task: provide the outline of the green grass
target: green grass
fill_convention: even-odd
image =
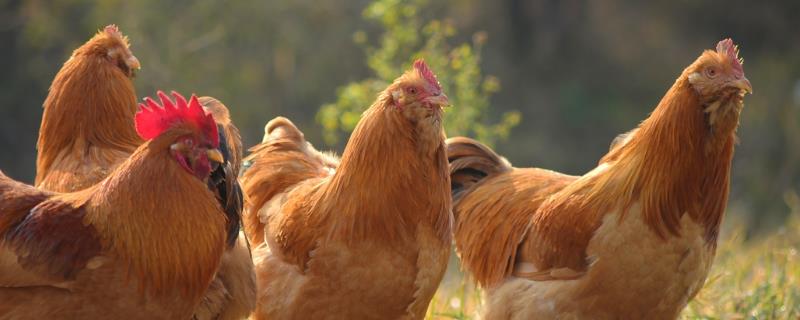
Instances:
[[[795,216],[788,225],[772,235],[743,244],[740,231],[722,242],[718,250],[717,257],[703,289],[684,311],[682,318],[687,319],[800,319],[800,252],[800,220]]]
[[[682,313],[681,319],[800,319],[800,251],[800,215],[795,214],[786,225],[773,233],[744,243],[742,228],[734,228],[720,241],[715,261],[704,287]],[[454,257],[442,286],[434,298],[428,311],[428,319],[474,319],[481,304],[481,294],[472,281],[465,278],[456,268],[457,262]]]

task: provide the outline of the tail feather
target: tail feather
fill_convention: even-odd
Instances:
[[[454,202],[458,202],[462,196],[476,184],[483,180],[487,177],[501,173],[510,171],[512,166],[505,158],[500,156],[488,147],[475,140],[464,137],[451,138],[446,141],[447,147],[448,160],[450,164],[451,188]]]
[[[262,143],[264,143],[281,139],[287,139],[297,143],[305,143],[304,134],[288,119],[284,117],[277,117],[266,124],[264,131],[265,133]]]
[[[454,203],[453,210],[455,219],[454,232],[455,245],[464,269],[482,286],[486,288],[495,286],[512,273],[519,259],[519,247],[526,238],[533,215],[544,200],[576,178],[547,170],[531,168],[523,169],[513,168],[509,162],[486,146],[469,138],[458,137],[447,140]]]
[[[339,166],[337,157],[318,152],[312,145],[306,141],[302,132],[288,119],[281,117],[277,117],[269,122],[265,127],[265,135],[261,144],[255,146],[250,149],[250,155],[244,160],[246,169],[242,175],[241,180],[246,201],[243,224],[247,235],[254,247],[264,242],[264,220],[259,213],[265,205],[274,199],[280,199],[280,195],[290,190],[299,183],[309,179],[327,177]]]

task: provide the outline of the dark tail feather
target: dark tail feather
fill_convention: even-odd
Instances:
[[[208,186],[216,195],[218,200],[228,219],[228,229],[227,243],[230,249],[235,245],[241,226],[241,215],[243,208],[242,191],[238,183],[238,178],[243,154],[241,136],[237,127],[231,122],[229,109],[221,102],[213,97],[204,96],[198,99],[208,113],[212,114],[217,124],[220,144],[219,151],[223,154],[224,162],[213,170],[208,181]]]
[[[231,155],[231,151],[227,143],[227,138],[225,134],[225,130],[222,130],[222,125],[218,125],[219,129],[220,143],[220,151],[223,155],[225,162],[217,167],[211,174],[208,180],[209,188],[216,191],[216,195],[221,206],[225,212],[228,219],[228,224],[227,245],[231,249],[236,243],[241,226],[241,215],[243,207],[243,194],[237,180],[238,172],[234,172],[235,168],[239,166],[232,162],[237,158]]]
[[[500,156],[488,147],[475,140],[464,137],[451,138],[446,141],[447,147],[448,160],[450,164],[451,188],[454,201],[457,202],[461,196],[486,177],[511,170],[512,166],[506,159]]]

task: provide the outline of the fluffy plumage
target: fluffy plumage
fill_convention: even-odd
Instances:
[[[225,216],[216,199],[203,181],[185,170],[175,160],[172,145],[188,137],[200,140],[206,133],[185,121],[177,121],[167,131],[142,145],[101,182],[84,190],[71,193],[56,193],[37,190],[0,175],[0,266],[0,282],[0,314],[13,319],[129,317],[133,314],[147,318],[187,318],[191,316],[216,274],[225,246]]]
[[[250,149],[250,154],[244,161],[249,167],[243,174],[241,178],[242,185],[247,195],[248,200],[246,205],[243,226],[253,248],[263,245],[266,225],[258,212],[270,202],[275,202],[278,206],[282,205],[284,194],[289,192],[298,184],[305,181],[320,182],[317,180],[332,176],[339,164],[337,155],[318,152],[311,144],[306,141],[302,132],[289,120],[281,116],[270,121],[265,127],[264,141]]]
[[[130,50],[127,37],[123,36],[116,26],[111,25],[105,28],[75,51],[59,72],[51,85],[50,92],[45,103],[38,145],[36,187],[59,192],[70,192],[84,189],[101,181],[131,154],[142,142],[134,127],[134,117],[136,113],[136,97],[131,80],[135,70],[140,67],[139,62]],[[209,181],[228,217],[228,243],[230,251],[242,249],[233,247],[247,242],[238,242],[240,218],[243,203],[241,190],[236,180],[242,155],[241,139],[236,128],[230,120],[226,106],[212,98],[206,97],[199,100],[217,120],[221,150],[227,162],[213,170]],[[218,308],[244,302],[252,311],[255,300],[255,274],[251,271],[237,275],[240,279],[228,284],[247,283],[246,287],[226,288],[222,285],[214,287],[226,291],[242,293],[227,303],[205,309],[215,309],[209,319],[226,312]],[[225,266],[240,264],[232,261],[223,264],[220,277],[235,278],[237,274],[225,275]],[[239,311],[237,317],[241,318],[251,311]],[[227,253],[225,259],[240,256]],[[251,263],[249,258],[240,263]]]
[[[533,317],[612,318],[675,318],[702,285],[713,258],[719,227],[728,197],[729,179],[736,128],[744,94],[752,90],[743,73],[732,42],[728,39],[720,42],[716,51],[706,51],[681,74],[650,116],[637,128],[617,139],[595,169],[578,178],[539,169],[512,169],[491,151],[473,141],[455,140],[447,146],[449,150],[465,149],[478,150],[471,158],[451,155],[452,174],[472,176],[472,183],[458,196],[454,209],[456,216],[456,244],[466,268],[488,291],[486,319],[524,319]]]
[[[39,160],[37,168],[37,186],[60,192],[76,191],[91,186],[104,178],[118,165],[127,159],[142,142],[134,127],[134,116],[136,112],[136,99],[130,79],[139,63],[129,51],[127,39],[121,35],[116,27],[111,26],[106,28],[75,52],[56,77],[46,102],[39,142]],[[226,163],[216,168],[208,180],[228,216],[228,249],[216,280],[220,284],[213,287],[224,293],[225,298],[198,311],[198,319],[215,318],[232,319],[246,317],[255,308],[255,275],[252,270],[252,259],[234,252],[248,251],[246,242],[237,242],[242,204],[241,192],[236,181],[241,153],[241,140],[235,127],[227,116],[227,109],[219,101],[209,112],[219,116],[226,115],[219,124],[207,123],[205,131],[213,135],[209,139],[218,141],[222,138],[223,151]],[[196,118],[211,117],[202,112],[195,114]],[[210,291],[209,296],[221,295]],[[235,266],[229,273],[228,266]],[[220,132],[216,135],[217,125]]]
[[[514,169],[509,162],[484,145],[469,138],[457,137],[446,140],[453,190],[455,223],[454,230],[455,240],[463,268],[482,286],[489,287],[500,283],[504,278],[512,273],[517,257],[518,248],[529,228],[532,212],[536,210],[546,198],[578,178],[551,171],[534,168]]]
[[[422,318],[445,270],[450,242],[450,193],[441,122],[441,109],[448,101],[440,91],[430,90],[432,73],[423,62],[419,62],[384,91],[362,117],[351,137],[341,160],[317,152],[304,138],[302,133],[288,120],[279,117],[267,124],[265,142],[253,148],[247,160],[250,166],[241,179],[249,201],[245,216],[245,227],[253,245],[260,291],[256,319],[352,318],[369,319]]]
[[[116,26],[111,25],[98,32],[95,36],[73,52],[72,56],[65,63],[52,82],[48,96],[45,102],[38,142],[36,187],[62,192],[81,190],[100,181],[133,152],[142,142],[133,127],[133,119],[136,112],[136,94],[131,79],[134,70],[139,68],[139,62],[131,52],[127,38],[121,34]]]

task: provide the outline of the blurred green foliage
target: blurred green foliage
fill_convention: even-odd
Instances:
[[[457,31],[450,22],[435,19],[425,23],[418,12],[425,9],[428,0],[377,0],[369,5],[362,14],[365,18],[379,23],[384,30],[380,37],[380,45],[376,47],[368,44],[366,32],[360,30],[354,34],[354,40],[363,47],[366,53],[366,62],[375,76],[359,81],[350,83],[338,89],[338,96],[336,102],[323,105],[317,115],[318,122],[325,128],[324,136],[326,143],[337,143],[341,134],[352,131],[360,118],[361,113],[370,106],[379,92],[410,67],[412,61],[423,57],[436,74],[454,109],[446,110],[444,124],[449,136],[465,135],[475,137],[491,145],[498,139],[507,139],[511,129],[520,122],[520,114],[517,110],[501,113],[499,122],[490,124],[489,97],[500,89],[500,81],[495,77],[481,75],[481,50],[487,39],[486,32],[479,32],[474,35],[471,43],[463,43],[452,47],[448,45]]]

